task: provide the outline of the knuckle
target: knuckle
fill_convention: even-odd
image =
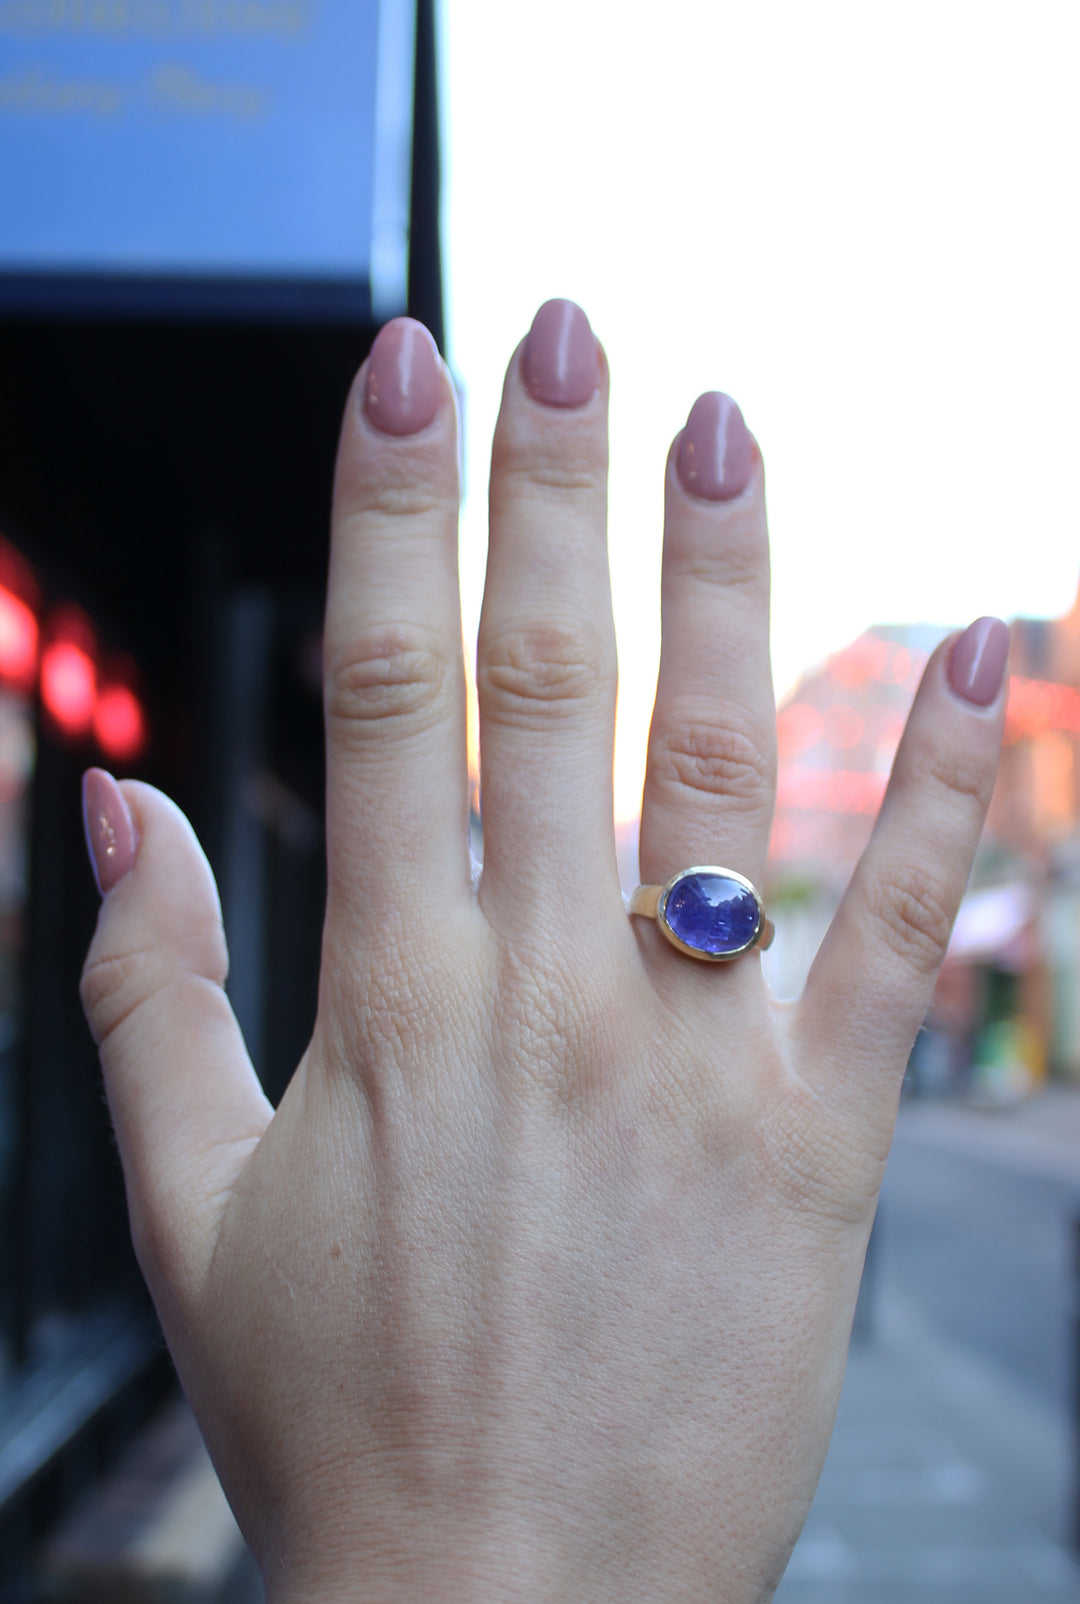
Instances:
[[[716,504],[698,504],[688,516],[680,494],[680,511],[666,521],[664,548],[664,582],[711,591],[728,590],[751,592],[753,599],[767,601],[769,578],[769,546],[759,498]]]
[[[862,1226],[872,1217],[884,1175],[884,1158],[859,1142],[798,1076],[786,1078],[781,1095],[774,1095],[765,1106],[759,1128],[759,1138],[767,1165],[790,1205],[800,1214],[820,1216],[849,1226]]]
[[[710,590],[722,590],[767,594],[769,573],[767,554],[756,541],[739,541],[728,538],[719,549],[707,549],[698,543],[681,550],[670,543],[665,553],[666,577],[682,585]]]
[[[327,1057],[360,1092],[369,1117],[386,1131],[397,1121],[408,1119],[411,1100],[432,1067],[438,1064],[447,1039],[464,1042],[472,1027],[471,988],[462,985],[461,956],[437,938],[425,945],[422,963],[415,960],[415,942],[409,945],[391,938],[353,967],[327,983],[325,993],[326,1008],[320,1014],[319,1032],[329,1033],[332,1049]]]
[[[380,521],[396,524],[403,519],[422,521],[441,520],[446,511],[448,496],[437,487],[423,481],[414,471],[410,472],[411,464],[403,463],[400,477],[386,471],[377,479],[373,475],[365,479],[355,492],[347,515],[343,517],[341,528],[346,538],[360,540],[368,537],[374,520],[376,530]]]
[[[762,743],[737,730],[700,723],[683,723],[667,729],[653,741],[650,752],[650,770],[661,785],[719,798],[751,812],[768,803],[775,763]]]
[[[944,956],[952,930],[953,909],[932,876],[923,871],[910,870],[879,883],[870,894],[870,909],[888,948],[918,972],[929,975],[935,973]]]
[[[448,658],[433,638],[411,629],[387,626],[369,635],[352,641],[326,666],[326,709],[330,722],[361,729],[380,724],[407,724],[410,728],[433,721],[441,709],[450,676]]]
[[[94,1038],[100,1049],[115,1033],[140,1007],[152,993],[151,977],[148,973],[148,955],[144,952],[132,952],[119,955],[88,959],[80,979],[80,999]]]
[[[534,497],[563,504],[568,500],[603,498],[606,494],[607,474],[607,453],[601,438],[586,429],[583,433],[579,421],[552,408],[544,416],[542,429],[536,430],[534,418],[523,426],[522,420],[505,419],[496,433],[493,449],[491,489],[493,504],[496,509]]]
[[[530,492],[550,493],[559,498],[566,496],[600,495],[604,493],[606,476],[581,463],[553,458],[525,458],[508,460],[503,466],[503,490],[513,493]]]
[[[339,1004],[338,1017],[344,1022],[347,1035],[358,1049],[349,1059],[353,1072],[373,1108],[384,1106],[390,1083],[396,1083],[409,1063],[423,1060],[424,1035],[428,1027],[430,999],[425,996],[423,985],[415,983],[403,970],[395,971],[383,964],[378,971],[368,970],[363,999],[342,998]]]
[[[968,754],[958,750],[933,747],[922,751],[913,760],[915,782],[951,802],[974,802],[980,808],[987,806],[994,776],[987,772],[987,764],[974,754]]]
[[[569,1115],[589,1102],[590,1082],[601,1070],[605,1054],[591,1021],[594,1017],[587,981],[569,956],[538,968],[532,955],[505,951],[496,992],[496,1006],[504,1039],[508,1044],[506,1068],[515,1074],[519,1084],[541,1094],[546,1102]],[[582,1065],[590,1065],[590,1072],[583,1073]]]
[[[539,717],[559,718],[607,696],[611,679],[608,655],[599,637],[587,631],[546,624],[506,633],[485,644],[477,675],[478,691],[486,715],[507,722],[532,722]]]

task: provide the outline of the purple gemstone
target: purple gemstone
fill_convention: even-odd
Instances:
[[[677,881],[668,893],[662,916],[674,934],[687,946],[713,956],[739,952],[752,940],[757,930],[760,916],[759,902],[752,891],[732,877],[707,870],[688,872]]]

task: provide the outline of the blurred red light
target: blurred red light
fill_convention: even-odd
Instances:
[[[878,680],[883,678],[890,651],[890,643],[872,636],[864,637],[862,650],[868,676]]]
[[[1080,690],[1056,683],[1013,677],[1010,682],[1007,710],[1006,739],[1011,742],[1025,736],[1030,737],[1048,729],[1057,729],[1080,735]]]
[[[45,649],[41,665],[41,692],[44,705],[61,729],[68,735],[79,735],[88,730],[93,719],[96,690],[96,671],[92,658],[70,639],[56,639]]]
[[[826,739],[831,746],[843,749],[847,749],[857,746],[863,737],[864,729],[864,720],[856,709],[846,704],[838,704],[828,709],[825,715],[824,726]]]
[[[849,688],[857,688],[872,678],[880,680],[884,676],[890,643],[869,635],[863,635],[830,660],[834,682]]]
[[[898,685],[903,684],[908,678],[911,673],[913,665],[912,654],[907,648],[901,646],[896,649],[886,674],[881,675],[887,682]]]
[[[806,751],[820,740],[825,725],[822,716],[816,708],[806,703],[792,703],[780,712],[777,723],[778,743],[781,754],[788,755]]]
[[[32,685],[36,667],[38,643],[38,624],[33,612],[27,604],[5,587],[0,586],[0,677],[28,688]]]
[[[872,734],[874,743],[877,748],[892,753],[898,744],[905,726],[905,719],[902,713],[895,709],[887,707],[881,707],[874,710],[868,721],[868,726]]]
[[[770,858],[786,857],[791,853],[794,836],[792,821],[784,815],[779,813],[774,816],[769,849]]]
[[[880,805],[887,783],[885,775],[874,771],[825,770],[791,765],[780,769],[777,801],[779,807],[800,810],[819,810],[837,813],[875,813]]]
[[[127,761],[138,755],[146,743],[146,724],[141,704],[133,691],[124,685],[105,686],[98,695],[93,714],[93,729],[96,740],[106,755],[120,761]]]

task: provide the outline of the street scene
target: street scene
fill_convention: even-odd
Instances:
[[[1022,1109],[991,1113],[913,1103],[903,1109],[888,1170],[834,1437],[812,1512],[776,1598],[783,1604],[1028,1604],[1043,1600],[1080,1601],[1076,1540],[1080,1509],[1080,1447],[1076,1431],[1076,1242],[1080,1212],[1080,1094],[1061,1089]]]
[[[900,1109],[859,1296],[835,1433],[778,1604],[1080,1604],[1080,603],[1075,456],[1080,422],[1075,216],[1080,14],[1073,5],[677,0],[674,7],[557,0],[0,0],[0,1604],[253,1604],[292,1561],[322,1604],[384,1547],[394,1581],[431,1548],[436,1578],[498,1550],[506,1510],[525,1512],[492,1595],[578,1573],[635,1584],[634,1603],[730,1604],[693,1579],[729,1564],[720,1495],[781,1515],[800,1424],[837,1380],[857,1262],[812,1280],[832,1314],[804,1341],[806,1235],[770,1328],[759,1250],[739,1241],[746,1182],[728,1137],[762,1132],[786,1017],[807,1025],[823,1074],[880,1056],[884,1099],[837,1160],[804,1106],[796,1134],[817,1184],[844,1187],[870,1155],[853,1227],[866,1225],[896,1091]],[[644,1120],[615,1131],[601,1076],[679,1139],[686,1041],[702,1067],[686,1130],[710,1130],[695,1209],[671,1204],[682,1174],[644,1164]],[[821,1028],[755,992],[767,1051],[738,1014],[746,973],[794,1001],[856,876]],[[506,1091],[516,1071],[563,1116],[611,1124],[547,1152]],[[620,1373],[611,1331],[648,1299],[652,1251],[674,1288]],[[749,1428],[710,1430],[676,1466],[671,1426],[736,1397]],[[749,1290],[743,1369],[707,1295],[741,1273]],[[750,1392],[764,1328],[784,1339],[782,1410]],[[697,1548],[668,1516],[674,1468],[703,1490]],[[599,1154],[620,1183],[559,1213]],[[769,1248],[814,1215],[802,1200],[768,1218]],[[632,1422],[658,1396],[649,1435],[607,1428],[611,1397]],[[616,951],[628,991],[588,995]],[[593,1455],[573,1485],[556,1434]],[[738,930],[711,927],[720,886]],[[689,1305],[699,1340],[671,1338]]]

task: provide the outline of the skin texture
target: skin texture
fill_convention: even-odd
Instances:
[[[777,1004],[754,954],[715,969],[673,952],[650,922],[627,918],[616,873],[610,780],[616,668],[605,550],[607,367],[597,346],[596,390],[575,406],[536,398],[513,355],[493,447],[489,572],[478,651],[486,866],[472,887],[466,837],[465,699],[456,575],[457,449],[453,387],[440,364],[438,409],[418,433],[401,432],[402,407],[381,389],[397,432],[380,431],[364,408],[364,369],[346,406],[336,474],[326,638],[329,887],[317,1029],[277,1113],[264,1102],[222,988],[227,960],[213,880],[187,823],[163,796],[134,781],[96,800],[131,809],[133,863],[106,894],[82,985],[123,1157],[134,1240],[183,1381],[273,1604],[531,1601],[752,1604],[771,1597],[809,1506],[832,1426],[860,1273],[908,1051],[930,996],[993,786],[1004,693],[978,706],[949,683],[949,642],[928,663],[875,834],[798,1003]],[[664,643],[641,825],[642,880],[661,882],[682,865],[715,862],[763,880],[775,781],[775,720],[768,661],[768,567],[762,462],[755,445],[746,488],[727,500],[693,496],[679,480],[676,443],[667,465],[663,592]]]

